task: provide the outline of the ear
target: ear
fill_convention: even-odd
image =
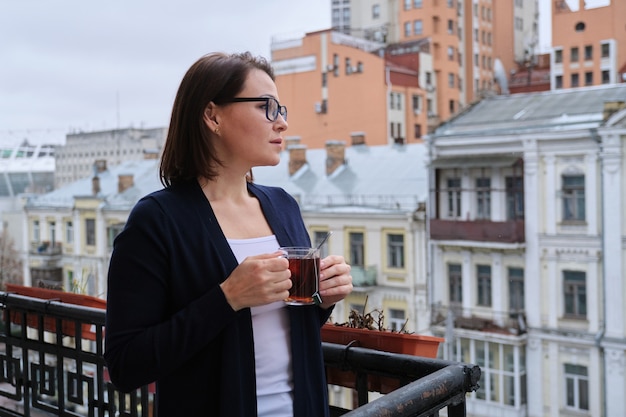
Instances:
[[[203,115],[203,120],[209,129],[214,132],[219,129],[219,114],[218,107],[214,102],[210,102],[205,108]]]

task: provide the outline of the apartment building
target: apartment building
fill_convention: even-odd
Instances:
[[[337,140],[358,144],[355,140],[367,140],[367,145],[380,145],[392,143],[418,143],[429,128],[428,106],[432,107],[437,103],[422,86],[428,85],[427,74],[432,74],[432,61],[424,43],[418,41],[406,46],[405,50],[386,51],[383,44],[351,36],[333,30],[326,30],[307,34],[302,38],[272,42],[272,59],[281,100],[289,109],[289,133],[300,137],[303,143],[312,148],[323,148],[326,141]],[[400,55],[410,55],[412,62],[409,66]]]
[[[94,161],[99,160],[106,160],[110,167],[126,161],[141,160],[151,158],[155,159],[159,157],[162,148],[167,134],[167,128],[153,128],[147,129],[133,128],[89,132],[80,132],[67,134],[65,144],[56,149],[55,159],[56,163],[55,186],[58,188],[94,174]]]
[[[158,176],[158,160],[149,159],[138,161],[127,161],[111,167],[103,160],[96,161],[94,174],[42,195],[32,197],[24,205],[19,223],[25,237],[21,251],[24,255],[24,284],[79,292],[104,298],[106,293],[106,276],[114,238],[122,230],[131,209],[140,197],[161,187]]]
[[[626,308],[623,301],[626,296],[626,216],[623,209],[626,195],[626,84],[603,86],[487,98],[448,122],[427,138],[431,158],[429,172],[429,286],[433,303],[432,330],[446,336],[446,358],[477,364],[482,367],[481,388],[471,395],[467,412],[479,416],[626,416],[626,377],[624,371],[626,352]]]
[[[538,9],[536,1],[497,2],[490,0],[413,0],[391,1],[369,0],[363,1],[332,0],[332,27],[351,35],[390,44],[426,39],[430,40],[430,52],[433,58],[434,82],[437,86],[437,108],[433,110],[441,120],[445,120],[479,98],[495,93],[507,93],[507,80],[511,71],[517,69],[519,63],[533,60],[538,39]]]
[[[618,0],[561,0],[552,2],[552,40],[551,63],[551,89],[557,89],[618,83],[626,82],[626,33],[623,22],[626,15],[626,2]]]

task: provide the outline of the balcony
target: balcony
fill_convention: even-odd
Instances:
[[[516,220],[499,222],[484,220],[467,221],[435,219],[430,219],[430,238],[434,240],[453,240],[472,241],[502,243],[521,243],[525,242],[524,220]]]
[[[3,312],[0,330],[0,415],[13,417],[68,416],[120,416],[137,417],[156,416],[153,406],[155,394],[153,385],[143,387],[129,394],[119,393],[109,380],[103,356],[105,310],[28,297],[0,291],[0,308]],[[466,394],[478,388],[480,368],[474,365],[389,353],[356,347],[324,343],[323,349],[326,366],[354,372],[359,406],[354,411],[331,406],[331,416],[361,417],[377,415],[392,417],[426,416],[437,415],[439,410],[446,408],[448,417],[461,417],[466,415]],[[394,391],[368,403],[367,375],[379,375],[399,380],[402,386]]]
[[[431,324],[434,326],[446,326],[446,321],[450,317],[455,328],[519,336],[526,333],[527,329],[525,313],[522,311],[497,312],[492,310],[486,311],[480,311],[476,309],[464,309],[460,306],[452,306],[432,305]]]
[[[368,287],[376,285],[377,272],[377,268],[374,264],[374,266],[363,267],[357,266],[352,266],[351,271],[352,281],[354,287]]]
[[[48,256],[58,256],[62,255],[62,243],[56,242],[42,241],[44,242],[31,242],[29,252],[31,255]]]

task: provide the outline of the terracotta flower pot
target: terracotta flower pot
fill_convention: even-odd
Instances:
[[[95,308],[106,309],[106,301],[92,296],[36,287],[31,287],[12,284],[6,284],[6,291],[10,293],[31,297],[49,300],[61,301],[61,302]],[[62,325],[62,333],[67,336],[74,337],[76,333],[74,321],[63,320]],[[90,340],[95,340],[95,333],[93,332],[90,324],[82,324],[82,338]],[[56,319],[49,317],[44,317],[44,330],[50,332],[56,332]],[[37,315],[33,314],[27,314],[26,321],[28,327],[38,328],[38,322]],[[17,324],[21,324],[21,314],[12,311],[11,316],[11,322]]]
[[[355,340],[355,346],[378,350],[393,353],[406,354],[432,358],[436,358],[439,345],[446,339],[438,337],[423,335],[407,334],[394,332],[352,328],[330,324],[325,324],[321,330],[322,341],[332,343],[346,345]],[[327,367],[327,383],[354,389],[357,374],[351,371],[344,371],[331,367]],[[368,389],[385,394],[398,388],[401,384],[397,379],[372,375],[368,375]]]

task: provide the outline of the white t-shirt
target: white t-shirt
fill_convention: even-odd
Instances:
[[[293,383],[291,359],[290,326],[288,313],[284,301],[280,301],[269,304],[251,308],[255,356],[258,417],[293,417]],[[273,235],[265,237],[248,239],[228,239],[229,244],[239,264],[247,257],[276,251],[279,247],[276,237]]]

